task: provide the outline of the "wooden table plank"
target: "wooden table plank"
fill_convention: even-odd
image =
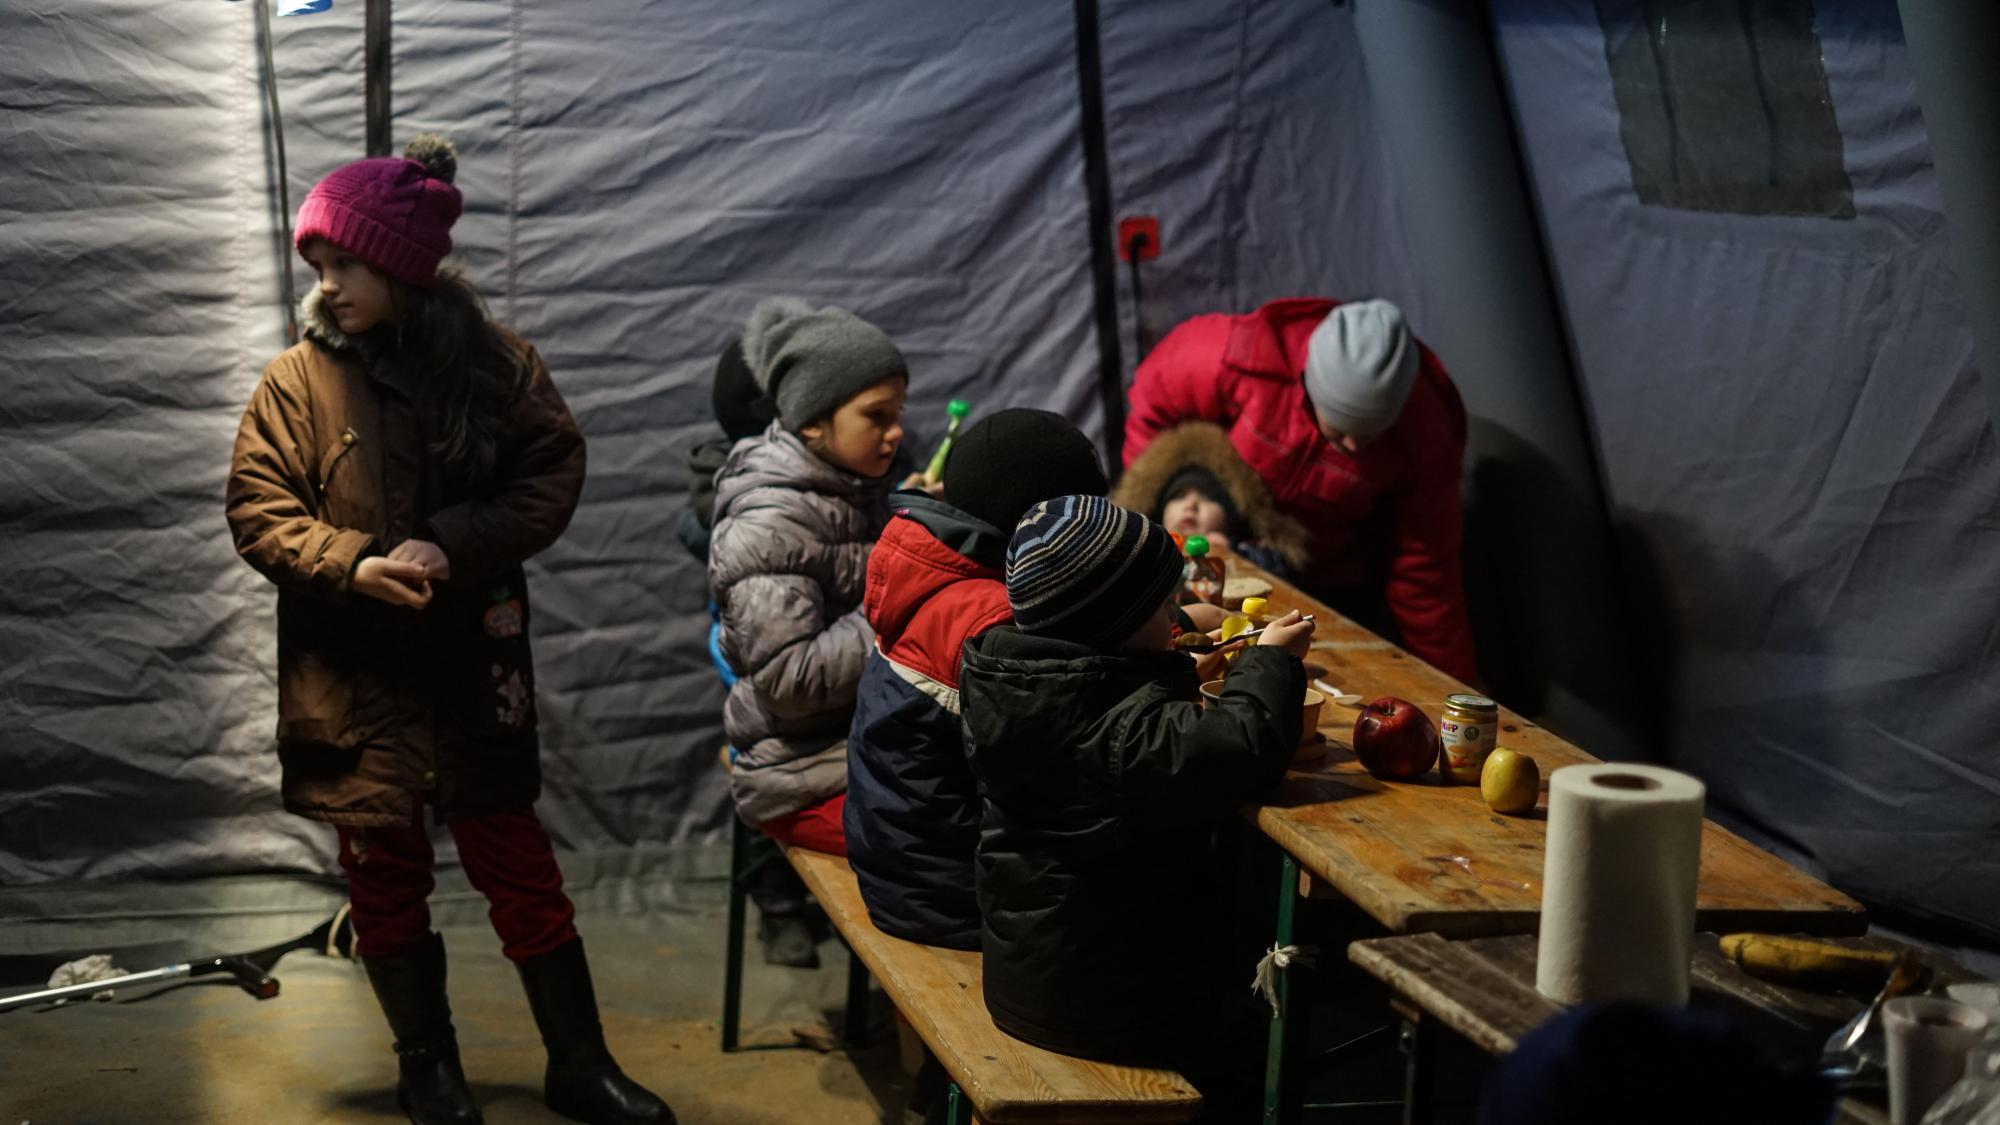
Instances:
[[[1534,988],[1536,937],[1521,935],[1454,941],[1427,933],[1355,942],[1349,946],[1349,959],[1423,1013],[1496,1057],[1511,1052],[1525,1035],[1565,1009]],[[1811,1065],[1828,1036],[1864,1007],[1861,999],[1788,988],[1752,977],[1720,955],[1715,934],[1699,934],[1691,970],[1691,1007],[1726,1014],[1784,1064]],[[1850,1099],[1843,1102],[1841,1121],[1862,1125],[1885,1120],[1886,1115],[1871,1105]],[[1972,979],[1972,974],[1947,959],[1925,957],[1944,982]],[[1835,939],[1853,947],[1894,950],[1908,948],[1885,938]]]
[[[1323,707],[1319,727],[1330,743],[1326,757],[1290,774],[1286,783],[1254,812],[1256,825],[1315,875],[1393,932],[1478,936],[1532,931],[1539,917],[1547,804],[1528,817],[1507,817],[1488,810],[1476,787],[1440,784],[1434,771],[1425,782],[1378,781],[1361,768],[1350,748],[1356,707]],[[1867,927],[1860,904],[1711,821],[1704,828],[1696,923],[1705,930],[1857,934]],[[1435,721],[1448,694],[1469,689],[1364,629],[1303,592],[1239,559],[1231,559],[1232,573],[1270,580],[1273,613],[1298,608],[1318,615],[1318,637],[1307,662],[1310,673],[1366,700],[1392,694],[1415,703]],[[1554,769],[1598,760],[1546,729],[1503,708],[1500,742],[1536,760],[1545,780]]]
[[[994,1026],[984,1004],[980,954],[922,945],[885,935],[872,925],[847,859],[791,847],[786,854],[832,922],[974,1105],[982,1121],[998,1125],[1037,1123],[1044,1125],[1161,1125],[1186,1121],[1198,1111],[1201,1098],[1181,1076],[1171,1071],[1108,1065],[1051,1053],[1009,1037]]]

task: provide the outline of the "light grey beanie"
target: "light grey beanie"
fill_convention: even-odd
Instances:
[[[1306,394],[1326,424],[1357,437],[1375,437],[1390,427],[1399,415],[1419,370],[1418,350],[1400,310],[1387,300],[1365,300],[1341,304],[1331,311],[1310,336],[1304,374]]]
[[[903,355],[886,333],[847,310],[831,306],[817,309],[796,298],[779,297],[762,300],[751,312],[742,339],[744,357],[757,383],[775,405],[782,425],[794,432],[829,415],[856,394],[881,380],[908,373]]]

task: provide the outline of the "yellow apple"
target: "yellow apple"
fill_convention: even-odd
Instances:
[[[1530,812],[1536,807],[1540,786],[1540,770],[1534,759],[1510,749],[1502,747],[1493,750],[1486,759],[1481,772],[1480,783],[1482,795],[1491,808],[1504,814],[1517,815]]]

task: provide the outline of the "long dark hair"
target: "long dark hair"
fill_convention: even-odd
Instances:
[[[382,359],[398,368],[407,385],[417,389],[426,422],[431,453],[441,461],[456,480],[473,485],[492,477],[507,418],[527,388],[530,374],[525,350],[493,324],[476,290],[456,267],[443,267],[430,286],[395,285],[396,312],[389,349]]]

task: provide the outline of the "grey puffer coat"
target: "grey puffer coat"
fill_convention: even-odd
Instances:
[[[846,790],[846,739],[859,680],[875,637],[860,608],[869,554],[887,519],[888,478],[864,478],[835,466],[807,448],[801,439],[774,422],[762,435],[737,442],[716,479],[716,516],[709,556],[709,587],[720,609],[720,650],[740,677],[727,698],[723,721],[736,754],[731,787],[740,816],[753,825],[798,811]]]

